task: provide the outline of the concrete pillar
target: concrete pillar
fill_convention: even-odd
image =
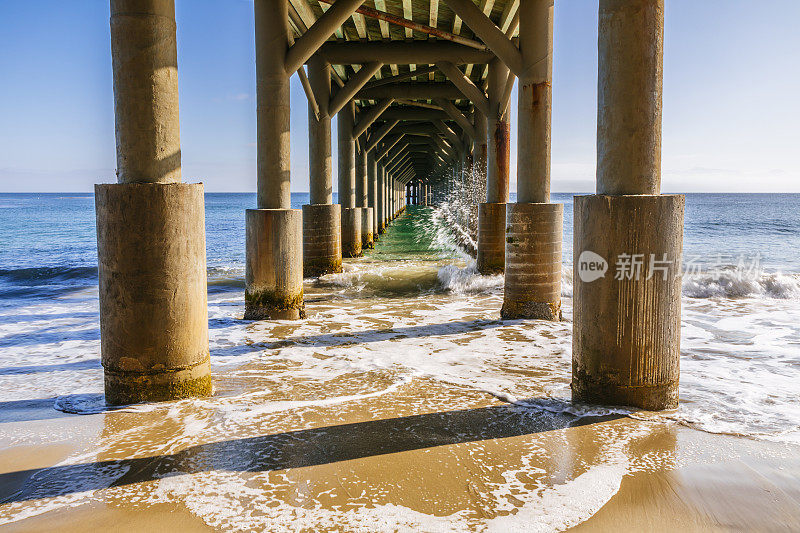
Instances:
[[[249,320],[276,319],[296,320],[305,317],[303,297],[303,270],[302,237],[303,215],[299,209],[251,209],[246,211],[246,247],[247,257],[246,270],[245,313],[244,318]]]
[[[386,212],[387,219],[387,223],[392,221],[394,218],[394,213],[392,205],[393,199],[393,195],[392,191],[394,184],[394,179],[392,175],[387,175],[387,186],[386,190],[387,200],[387,214]]]
[[[354,120],[354,104],[351,100],[337,115],[338,125],[337,129],[338,137],[338,176],[339,202],[343,209],[348,209],[356,206],[356,176],[355,153],[355,142],[352,136],[352,128]]]
[[[376,204],[378,215],[378,233],[383,234],[386,228],[385,219],[385,195],[386,173],[383,165],[377,165],[377,200]]]
[[[362,149],[357,155],[356,162],[356,201],[357,205],[361,210],[361,227],[362,249],[371,249],[374,247],[373,228],[373,208],[369,207],[368,160],[366,151]]]
[[[599,64],[597,194],[619,195],[659,194],[661,174],[661,141],[663,54],[663,0],[628,0],[624,1],[600,1],[599,38]]]
[[[388,188],[389,200],[388,204],[389,206],[389,214],[390,220],[394,220],[396,216],[395,200],[396,182],[393,176],[390,181],[390,187]]]
[[[111,34],[115,105],[118,184],[95,185],[99,279],[101,354],[107,403],[111,405],[168,400],[211,394],[207,312],[207,285],[203,185],[181,183],[181,164],[178,113],[177,56],[174,5],[173,0],[111,0]]]
[[[506,205],[509,199],[510,135],[510,124],[507,110],[502,101],[509,69],[497,59],[489,63],[488,82],[487,92],[489,97],[490,113],[487,122],[488,155],[487,162],[486,193],[486,203],[480,204],[478,216],[478,234],[477,267],[479,272],[483,274],[503,273],[505,266],[505,233]]]
[[[341,208],[341,231],[342,253],[343,257],[358,257],[362,255],[361,222],[361,209],[356,206],[356,176],[355,141],[352,134],[355,116],[355,103],[350,100],[337,115],[338,121],[337,131],[338,137],[338,179],[339,201]]]
[[[342,253],[343,257],[353,258],[362,256],[362,208],[344,208],[341,213],[342,227],[341,225]]]
[[[398,216],[401,213],[402,209],[402,192],[403,188],[402,183],[398,181],[396,187],[396,208],[398,212]]]
[[[302,273],[302,215],[300,210],[291,209],[290,186],[290,80],[284,68],[284,61],[289,39],[287,0],[256,0],[254,5],[256,38],[257,102],[257,208],[246,211],[246,260],[245,319],[298,319],[304,316]]]
[[[310,205],[303,206],[303,267],[305,277],[315,277],[330,273],[342,272],[341,210],[340,204],[332,204],[332,182],[331,127],[328,107],[331,91],[331,67],[318,56],[313,56],[308,62],[308,77],[319,105],[319,119],[308,106],[309,135]]]
[[[550,142],[553,24],[553,0],[527,0],[520,3],[520,35],[519,46],[522,57],[523,68],[519,81],[518,104],[518,128],[517,203],[506,204],[504,302],[500,315],[505,319],[529,318],[553,320],[561,320],[561,284],[562,270],[561,247],[563,236],[563,204],[550,204]]]
[[[660,195],[661,118],[664,0],[599,1],[599,69],[597,194],[574,198],[574,304],[572,392],[574,401],[639,407],[650,410],[677,408],[680,342],[681,271],[684,204],[683,195]]]
[[[378,201],[378,191],[379,187],[378,180],[378,166],[373,152],[368,153],[368,163],[367,167],[368,173],[368,186],[369,205],[372,209],[373,219],[373,242],[378,240],[378,236],[380,233],[379,214]]]
[[[392,177],[390,173],[386,170],[385,174],[383,191],[384,199],[384,214],[383,212],[384,220],[384,224],[387,228],[391,220],[390,199],[390,192]]]
[[[355,186],[356,206],[361,207],[367,207],[369,202],[368,197],[368,169],[367,171],[368,160],[366,150],[362,149],[356,153],[356,179]]]
[[[374,249],[374,232],[373,221],[374,217],[373,213],[374,209],[371,207],[364,207],[360,209],[362,210],[361,219],[362,249]]]
[[[487,172],[487,166],[488,150],[486,133],[487,131],[487,117],[480,111],[476,109],[474,112],[474,126],[476,134],[476,138],[474,142],[473,159],[473,172],[477,172],[480,177],[485,177]]]

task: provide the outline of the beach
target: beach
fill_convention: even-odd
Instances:
[[[61,262],[21,282],[26,260],[18,252],[15,269],[10,268],[13,240],[0,264],[4,273],[0,311],[0,527],[16,531],[120,527],[133,530],[464,531],[606,531],[612,528],[659,531],[788,530],[800,529],[800,413],[796,383],[800,375],[800,295],[793,247],[796,196],[787,195],[780,220],[766,210],[762,218],[735,222],[736,202],[759,202],[748,195],[688,198],[685,253],[703,268],[684,279],[680,408],[658,413],[570,402],[572,314],[570,220],[565,221],[563,321],[500,320],[503,276],[479,276],[468,255],[460,251],[439,208],[410,207],[366,257],[345,261],[344,272],[305,281],[306,321],[243,321],[243,248],[239,246],[239,197],[208,197],[209,327],[215,396],[107,410],[102,393],[96,284],[91,255],[91,200],[15,199],[5,201],[63,209],[76,230],[55,245],[43,243],[41,253]],[[758,252],[761,271],[745,275],[732,256]],[[716,223],[728,229],[724,243],[715,234]]]

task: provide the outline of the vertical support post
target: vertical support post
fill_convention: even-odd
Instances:
[[[99,282],[101,350],[106,402],[111,405],[170,400],[211,394],[207,312],[207,292],[203,184],[181,184],[181,160],[178,112],[178,77],[174,0],[111,0],[111,25],[118,183],[95,185]]]
[[[356,201],[357,205],[361,210],[361,227],[362,249],[372,249],[374,245],[373,208],[369,206],[368,161],[366,150],[363,147],[358,153],[356,159]]]
[[[392,197],[392,189],[394,180],[393,176],[389,173],[387,173],[386,199],[386,204],[387,208],[386,211],[387,225],[393,220]]]
[[[489,63],[487,93],[488,91],[490,114],[487,121],[488,154],[486,184],[486,203],[480,204],[478,216],[478,234],[477,267],[480,274],[492,274],[503,273],[505,266],[505,230],[506,208],[509,198],[510,136],[510,125],[507,108],[502,100],[508,75],[508,68],[496,58]]]
[[[288,13],[288,0],[255,0],[254,5],[256,44],[257,105],[257,209],[246,210],[246,262],[245,319],[298,319],[304,316],[302,273],[302,215],[300,210],[291,209],[290,186],[290,79],[283,66],[289,40]]]
[[[355,141],[353,137],[353,129],[355,117],[355,103],[350,100],[337,115],[338,157],[338,178],[339,202],[341,206],[341,233],[342,253],[344,257],[358,257],[362,255],[361,222],[362,210],[356,206],[356,182]]]
[[[395,195],[396,181],[394,177],[392,177],[390,186],[388,190],[389,196],[390,216],[390,220],[394,220],[396,216],[395,201]]]
[[[550,204],[551,110],[554,0],[523,0],[520,4],[520,38],[519,43],[523,66],[518,92],[517,203],[510,203],[506,206],[504,303],[501,312],[503,319],[531,318],[553,320],[561,320],[561,301],[563,204]]]
[[[378,233],[383,234],[386,228],[385,219],[385,210],[386,212],[385,199],[386,173],[384,165],[378,164],[377,167],[377,200],[376,204],[378,215]]]
[[[485,179],[487,171],[488,145],[487,147],[487,117],[480,110],[475,109],[473,113],[474,117],[474,125],[476,136],[474,141],[473,160],[473,172],[477,173],[480,179]]]
[[[378,179],[378,165],[373,151],[369,153],[367,158],[368,162],[367,168],[368,172],[369,200],[369,204],[372,209],[373,215],[373,241],[377,241],[380,233],[378,198],[378,192],[379,188]]]
[[[308,60],[309,80],[319,105],[319,117],[308,107],[309,139],[310,205],[303,205],[303,268],[305,277],[315,277],[330,273],[342,272],[341,218],[341,205],[332,203],[331,121],[329,113],[329,104],[331,93],[331,66],[318,56],[313,56]]]
[[[574,401],[631,406],[652,410],[677,408],[680,340],[681,272],[684,202],[683,195],[660,195],[664,0],[601,0],[599,15],[599,67],[597,195],[574,197],[574,317],[572,391]]]

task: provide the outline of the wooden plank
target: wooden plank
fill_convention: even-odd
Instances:
[[[412,5],[411,0],[402,0],[403,10],[403,16],[409,20],[413,20],[413,16]],[[405,37],[410,40],[413,36],[413,32],[410,28],[406,27],[405,30]]]
[[[501,16],[500,23],[499,27],[505,34],[508,29],[514,16],[519,8],[519,0],[511,0],[506,3],[504,10]]]

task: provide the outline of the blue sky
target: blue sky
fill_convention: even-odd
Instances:
[[[663,151],[663,191],[668,192],[721,191],[800,192],[800,71],[798,67],[800,4],[797,0],[667,0],[666,22]],[[1,0],[0,5],[0,191],[90,191],[94,183],[114,181],[115,156],[108,2],[104,0]],[[255,89],[252,2],[248,0],[176,0],[177,7],[183,171],[184,181],[203,181],[208,191],[255,191]],[[597,0],[556,0],[552,181],[554,192],[592,192],[594,187],[596,118]],[[292,191],[308,191],[305,97],[296,79],[292,83]],[[515,153],[512,157],[512,191],[515,187]],[[512,114],[512,137],[516,127]]]

